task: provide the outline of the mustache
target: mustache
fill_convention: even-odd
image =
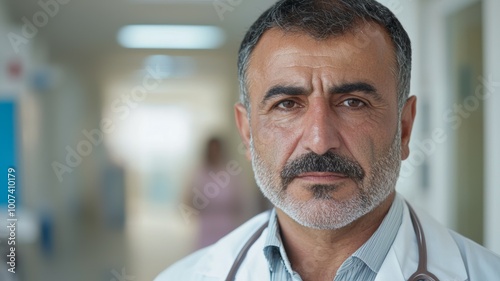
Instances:
[[[329,151],[322,155],[319,155],[313,152],[310,152],[301,156],[286,164],[280,175],[281,176],[283,189],[285,189],[291,181],[302,173],[315,172],[329,172],[342,174],[358,182],[362,181],[365,176],[364,170],[362,168],[359,163],[348,158]]]

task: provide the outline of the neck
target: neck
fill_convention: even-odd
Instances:
[[[395,197],[394,191],[391,195],[372,211],[343,228],[330,230],[321,230],[309,228],[299,224],[279,209],[276,210],[280,227],[281,235],[288,257],[294,270],[299,273],[303,280],[333,280],[341,264],[368,240],[378,228],[388,212]]]

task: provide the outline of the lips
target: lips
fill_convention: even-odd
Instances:
[[[298,175],[296,178],[298,179],[316,182],[329,182],[333,181],[342,180],[348,178],[345,174],[336,173],[328,172],[306,172],[308,173],[303,173]]]
[[[302,173],[297,176],[298,177],[335,177],[344,178],[348,177],[344,174],[331,172],[305,172],[307,173]]]

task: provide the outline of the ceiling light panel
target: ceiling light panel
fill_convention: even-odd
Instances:
[[[128,25],[120,29],[117,36],[118,43],[126,48],[153,49],[216,49],[222,46],[225,41],[225,33],[221,28],[214,26],[190,25]]]

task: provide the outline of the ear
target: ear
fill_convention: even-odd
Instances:
[[[406,102],[402,109],[401,120],[401,157],[403,161],[408,158],[410,153],[409,146],[410,139],[413,126],[416,114],[416,100],[417,100],[415,96],[411,96]]]
[[[235,118],[237,127],[241,138],[246,148],[246,152],[245,154],[247,158],[247,159],[251,161],[250,146],[250,126],[248,118],[247,111],[244,105],[240,103],[236,103],[234,107]]]

